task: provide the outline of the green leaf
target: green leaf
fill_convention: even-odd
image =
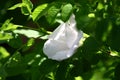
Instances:
[[[53,4],[49,9],[47,13],[46,17],[49,23],[52,24],[54,22],[57,15],[60,10],[59,8],[59,4],[55,3],[57,4]]]
[[[46,4],[39,5],[37,8],[35,8],[32,14],[32,18],[34,22],[35,21],[37,20],[46,13],[47,10],[46,10],[48,6],[47,2]]]
[[[31,10],[29,6],[27,4],[23,3],[23,7],[22,5],[21,10],[22,14],[26,15],[30,15],[31,14]]]
[[[7,26],[8,27],[9,24],[12,19],[13,18],[9,19],[8,19],[5,21],[0,29],[0,30],[4,30]]]
[[[0,40],[8,40],[13,38],[12,34],[10,33],[5,33],[1,31],[0,34]]]
[[[29,38],[37,38],[41,36],[39,32],[34,30],[21,29],[19,30],[15,30],[12,32],[24,35]]]
[[[22,3],[17,3],[19,4],[16,4],[13,6],[7,9],[10,10],[14,10],[14,9],[22,7]]]
[[[77,76],[76,78],[75,76],[75,80],[83,80],[81,76]]]
[[[27,45],[29,47],[33,45],[34,43],[34,39],[32,38],[28,40]]]
[[[25,6],[22,6],[21,9],[22,14],[27,15],[28,15],[32,12],[29,10],[28,11],[27,5],[26,7],[26,3]]]
[[[72,12],[73,8],[71,4],[67,4],[63,6],[62,11],[62,20],[64,21],[68,20],[68,19],[70,16]]]
[[[0,59],[5,58],[11,55],[9,53],[4,47],[0,46]]]
[[[30,38],[27,42],[25,46],[24,46],[22,51],[26,51],[32,47],[34,43],[34,39],[32,38]]]
[[[32,8],[33,10],[33,5],[31,1],[29,0],[22,0],[22,7],[21,8],[22,14],[26,15],[30,15],[31,13]]]
[[[20,25],[16,25],[12,23],[9,23],[8,26],[4,27],[2,27],[2,30],[6,31],[9,30],[14,30],[18,28],[19,27],[23,27]]]
[[[8,10],[13,10],[17,8],[21,8],[21,10],[22,14],[26,15],[30,15],[31,13],[32,8],[33,10],[33,5],[31,1],[29,0],[22,0],[22,3],[19,3],[9,8]]]
[[[16,25],[12,23],[9,22],[13,19],[11,18],[12,19],[8,19],[5,21],[0,29],[0,30],[5,31],[10,30],[14,30],[18,28],[19,27],[23,27],[20,25]]]
[[[29,0],[22,0],[23,3],[27,4],[27,6],[28,6],[31,11],[33,7],[33,6],[32,2]]]
[[[97,9],[100,10],[104,8],[104,5],[102,3],[98,3]]]

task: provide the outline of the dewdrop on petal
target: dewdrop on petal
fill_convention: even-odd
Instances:
[[[45,43],[43,49],[44,54],[47,56],[48,56],[49,59],[58,60],[56,61],[61,61],[70,57],[74,54],[75,50],[79,47],[79,42],[82,37],[83,37],[83,33],[82,31],[78,31],[76,28],[76,25],[75,16],[73,13],[70,18],[67,22],[63,23],[60,24],[53,32],[49,37],[47,41]]]

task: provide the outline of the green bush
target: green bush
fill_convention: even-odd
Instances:
[[[23,1],[17,0],[5,0],[7,1],[2,0],[0,3],[0,59],[0,80],[120,80],[120,41],[120,1],[118,0],[53,0],[21,0]],[[82,45],[77,50],[73,56],[68,59],[61,61],[57,61],[49,59],[44,55],[43,50],[43,46],[48,36],[59,24],[58,22],[61,20],[63,21],[67,21],[72,13],[74,13],[76,17],[77,26],[78,30],[82,30],[84,33],[83,38],[81,41]]]

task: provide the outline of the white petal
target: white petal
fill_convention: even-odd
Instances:
[[[51,59],[60,61],[68,58],[72,56],[73,54],[73,50],[72,52],[69,48],[68,50],[65,50],[57,52],[52,58],[51,56]]]
[[[72,28],[76,28],[76,26],[75,15],[73,13],[70,18],[66,23],[69,24]]]
[[[60,61],[68,58],[72,56],[74,53],[76,49],[77,47],[78,49],[80,39],[82,38],[83,34],[83,32],[82,31],[78,31],[76,28],[76,23],[74,14],[73,13],[69,20],[65,23],[59,24],[61,25],[57,27],[59,28],[56,28],[53,32],[49,37],[49,38],[45,43],[43,49],[43,51],[48,57],[49,58],[51,59]]]
[[[49,39],[55,39],[55,40],[59,39],[60,35],[62,35],[63,31],[64,33],[65,27],[65,23],[62,24],[61,23],[59,27],[58,25],[58,29],[57,27],[49,37]]]
[[[48,40],[44,45],[44,46],[43,50],[46,55],[51,58],[52,57],[55,55],[56,55],[57,52],[62,51],[68,49],[69,49],[67,45],[65,45],[67,44],[61,41],[53,40]]]
[[[54,60],[60,61],[68,58],[72,56],[75,49],[70,49],[67,46],[64,46],[63,43],[62,46],[60,44],[58,44],[56,46],[55,45],[53,45],[53,43],[48,44],[44,48],[44,52],[48,56],[48,58],[53,59]],[[55,42],[54,44],[56,44]],[[57,47],[56,47],[57,46]]]

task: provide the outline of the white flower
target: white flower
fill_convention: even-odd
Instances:
[[[61,23],[49,37],[47,41],[45,43],[43,48],[43,52],[46,53],[44,54],[48,56],[48,58],[59,61],[66,59],[72,56],[74,53],[77,47],[78,49],[79,45],[79,42],[83,35],[83,32],[81,31],[77,31],[76,26],[75,16],[73,13],[69,20],[65,23]]]

